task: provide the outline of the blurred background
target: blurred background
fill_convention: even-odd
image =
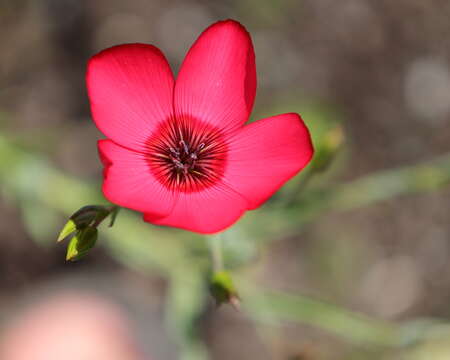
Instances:
[[[450,186],[450,2],[446,0],[282,0],[190,1],[110,0],[0,0],[0,8],[0,314],[0,359],[5,360],[94,359],[98,360],[247,359],[306,360],[337,359],[383,359],[442,360],[450,358]],[[95,141],[101,137],[90,118],[84,80],[86,60],[99,50],[119,43],[138,42],[154,43],[165,53],[176,72],[191,43],[209,24],[228,17],[243,22],[253,37],[257,61],[258,91],[253,114],[254,119],[286,112],[299,112],[311,129],[317,153],[312,164],[261,208],[249,213],[224,236],[225,260],[243,300],[241,313],[226,305],[217,310],[208,293],[206,277],[210,266],[207,244],[202,237],[178,230],[159,228],[143,223],[137,213],[122,210],[112,230],[102,225],[98,245],[84,260],[65,263],[65,244],[55,244],[56,236],[72,212],[87,204],[107,204],[100,194],[101,172]]]

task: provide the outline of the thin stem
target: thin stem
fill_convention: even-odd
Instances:
[[[97,227],[98,226],[109,216],[111,216],[111,218],[109,226],[110,227],[114,224],[115,220],[115,219],[120,208],[118,206],[114,205],[108,208],[108,210],[106,214],[102,214],[95,219],[91,226],[93,227]]]
[[[218,272],[224,270],[223,254],[222,243],[222,237],[224,237],[224,233],[223,233],[213,236],[209,236],[207,239],[210,251],[212,264],[212,268],[214,272]]]

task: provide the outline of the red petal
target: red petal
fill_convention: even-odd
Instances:
[[[256,90],[256,72],[254,51],[250,36],[243,26],[234,21],[229,20],[215,23],[204,31],[190,49],[182,65],[175,87],[175,112],[180,119],[184,115],[196,118],[222,129],[235,129],[247,121],[253,106]]]
[[[156,218],[150,214],[144,214],[144,220],[151,223],[176,227],[200,233],[207,234],[215,233],[225,229],[237,221],[247,208],[247,200],[237,193],[226,186],[222,184],[212,188],[208,188],[196,193],[180,193],[173,211],[166,217],[160,218]]]
[[[257,208],[275,192],[287,181],[307,165],[313,155],[313,148],[308,130],[298,114],[289,113],[260,120],[245,126],[230,139],[227,167],[224,180],[227,184],[249,200],[249,209]]]
[[[117,46],[104,50],[90,59],[86,76],[87,85],[93,119],[100,131],[120,145],[139,150],[159,123],[172,115],[173,109],[173,95],[174,79],[170,68],[163,54],[155,46],[143,44],[129,44]]]
[[[98,146],[100,157],[105,167],[103,187],[103,192],[106,198],[113,203],[125,207],[138,211],[150,213],[154,216],[165,216],[171,212],[175,202],[174,195],[155,178],[151,172],[145,155],[141,153],[130,150],[116,144],[110,140],[99,140]]]

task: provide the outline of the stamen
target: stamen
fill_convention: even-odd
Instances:
[[[185,140],[180,140],[179,144],[182,146],[185,153],[186,154],[188,155],[189,153],[189,149],[185,142],[183,141]]]
[[[166,159],[170,159],[170,157],[164,154],[160,153],[157,153],[153,154],[157,157],[158,157]]]
[[[170,189],[185,192],[195,192],[212,185],[221,178],[224,170],[224,162],[226,158],[226,149],[220,133],[215,129],[199,122],[194,118],[190,124],[178,123],[175,119],[171,119],[163,126],[157,134],[148,140],[149,158],[150,168],[154,171],[157,178],[162,184]]]
[[[198,147],[198,150],[200,153],[205,146],[205,143],[200,143]]]
[[[184,168],[184,164],[180,161],[177,159],[172,159],[173,162],[178,169],[182,169]]]
[[[209,149],[214,146],[214,143],[211,143],[207,145],[205,144],[202,145],[204,146],[200,149],[200,153],[207,151]]]

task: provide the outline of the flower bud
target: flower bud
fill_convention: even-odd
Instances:
[[[70,241],[67,249],[66,260],[74,261],[78,260],[83,257],[88,253],[90,249],[94,247],[98,237],[98,231],[96,227],[89,226],[81,230],[78,230],[74,237]]]
[[[235,288],[231,277],[228,272],[224,271],[219,271],[214,273],[211,279],[210,286],[210,292],[212,296],[215,299],[217,307],[224,303],[228,303],[232,305],[235,309],[239,309],[240,305],[240,302],[238,294]]]
[[[119,210],[118,206],[89,205],[81,208],[73,214],[63,228],[58,237],[57,241],[59,242],[66,239],[70,239],[70,241],[67,249],[66,260],[76,261],[87,254],[90,249],[94,246],[98,236],[97,226],[109,216],[111,218],[109,226],[112,226]]]
[[[341,148],[345,140],[345,136],[342,128],[339,124],[333,128],[325,133],[316,149],[316,153],[314,157],[314,161],[312,163],[312,170],[319,172],[327,169],[337,153]]]

